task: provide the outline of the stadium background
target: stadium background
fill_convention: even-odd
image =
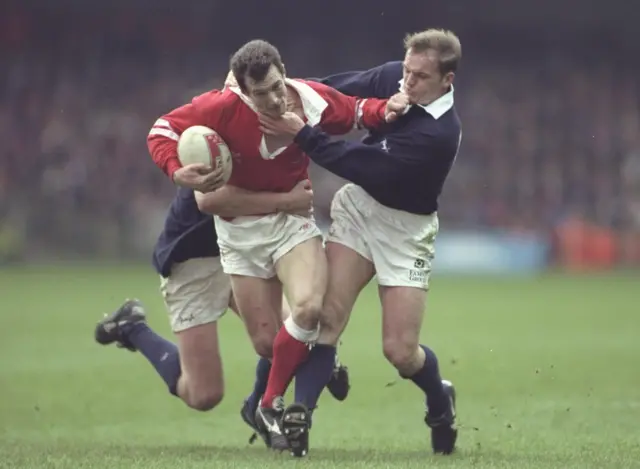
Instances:
[[[456,102],[465,130],[460,154],[441,200],[441,228],[425,338],[440,352],[444,373],[461,387],[462,456],[447,464],[453,467],[638,467],[640,384],[637,371],[640,238],[640,39],[637,2],[582,0],[503,0],[323,2],[209,2],[161,0],[57,0],[7,0],[0,5],[0,445],[0,467],[206,467],[214,453],[221,467],[252,467],[264,454],[258,449],[244,450],[244,432],[236,407],[250,384],[254,357],[238,321],[224,321],[223,349],[227,374],[227,399],[212,415],[195,415],[167,396],[147,364],[135,355],[100,349],[91,342],[94,320],[128,296],[141,296],[152,312],[150,322],[162,332],[168,331],[149,258],[173,189],[149,158],[144,137],[156,117],[199,92],[222,84],[230,54],[246,40],[261,36],[280,47],[290,76],[306,77],[365,68],[402,57],[403,34],[432,26],[455,29],[463,44],[463,63],[456,82]],[[419,402],[411,386],[398,382],[380,354],[378,298],[372,286],[360,299],[341,352],[354,377],[353,398],[342,406],[323,399],[326,415],[314,436],[320,467],[383,467],[400,462],[404,467],[423,467],[424,430],[418,418]],[[314,167],[313,178],[318,216],[325,223],[332,194],[343,182]]]

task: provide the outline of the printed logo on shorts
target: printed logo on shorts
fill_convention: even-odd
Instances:
[[[426,280],[426,260],[418,258],[414,262],[414,269],[409,269],[409,280],[412,282],[424,283]]]
[[[409,280],[412,282],[424,283],[426,279],[426,273],[422,270],[409,270]]]
[[[304,224],[300,226],[299,231],[299,232],[303,232],[309,230],[311,227],[311,223],[307,222],[304,223]]]

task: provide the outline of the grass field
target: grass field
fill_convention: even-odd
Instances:
[[[638,274],[573,277],[550,275],[534,278],[434,278],[423,339],[439,353],[443,375],[456,383],[459,396],[460,450],[452,457],[434,457],[428,449],[428,433],[422,421],[423,398],[411,383],[400,381],[381,354],[380,317],[375,289],[370,287],[361,297],[341,349],[342,360],[350,367],[353,387],[349,399],[341,404],[324,395],[315,419],[310,456],[300,461],[247,444],[249,433],[237,414],[239,407],[252,382],[255,357],[238,320],[230,315],[221,322],[227,391],[223,405],[209,413],[195,413],[167,394],[164,385],[142,356],[113,348],[98,347],[91,336],[96,320],[126,297],[137,296],[148,306],[151,326],[168,334],[168,326],[154,276],[147,267],[65,267],[0,269],[0,468],[65,468],[154,469],[287,467],[339,468],[428,467],[457,468],[640,468],[640,284]]]

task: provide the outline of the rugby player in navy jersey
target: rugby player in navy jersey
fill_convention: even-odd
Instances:
[[[349,72],[331,76],[320,81],[347,95],[383,98],[402,92],[407,106],[401,117],[378,132],[372,132],[361,142],[333,140],[319,128],[309,126],[291,112],[277,119],[262,115],[263,130],[274,135],[292,135],[296,143],[319,165],[350,182],[336,193],[331,210],[332,224],[327,238],[326,249],[329,262],[329,284],[323,307],[324,317],[319,338],[308,359],[297,371],[295,400],[298,404],[297,411],[284,416],[282,427],[293,445],[307,450],[311,416],[321,393],[331,375],[337,344],[359,293],[375,275],[377,279],[383,318],[383,353],[402,377],[415,383],[426,395],[426,423],[431,430],[431,445],[434,453],[449,454],[454,451],[457,434],[455,423],[455,391],[451,383],[441,379],[437,357],[432,349],[419,343],[438,225],[438,198],[457,155],[461,140],[461,123],[454,106],[453,82],[461,57],[461,44],[455,34],[449,31],[430,29],[406,36],[404,60],[385,64],[363,72]]]

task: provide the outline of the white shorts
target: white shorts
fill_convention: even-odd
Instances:
[[[311,239],[323,236],[314,219],[280,212],[263,216],[237,217],[230,221],[224,220],[217,216],[214,217],[223,268],[225,273],[232,275],[239,275],[269,279],[276,275],[275,264],[284,255],[296,246]]]
[[[161,277],[161,283],[160,290],[162,294],[168,311],[171,328],[175,333],[197,326],[217,321],[225,312],[230,301],[231,289],[230,279],[223,271],[219,257],[208,257],[192,259],[173,265],[171,275],[167,278]]]
[[[404,286],[428,289],[432,261],[434,257],[434,243],[439,228],[437,214],[427,215],[419,215],[386,207],[377,202],[362,188],[354,184],[346,184],[336,194],[332,202],[331,213],[332,222],[326,241],[341,244],[355,251],[374,264],[379,285],[386,286]]]

